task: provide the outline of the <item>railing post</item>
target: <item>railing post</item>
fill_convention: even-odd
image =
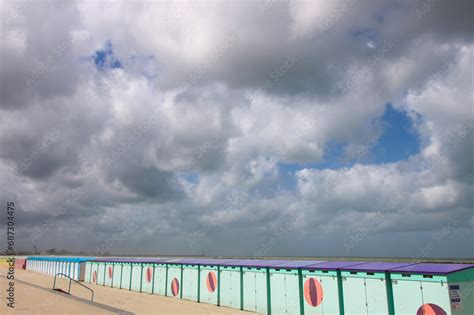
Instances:
[[[68,279],[70,280],[69,283],[68,294],[70,294],[71,284],[71,278]]]
[[[201,291],[200,287],[201,283],[200,284],[201,280],[201,270],[200,265],[197,265],[198,273],[198,287],[197,298],[197,302],[200,303],[200,289]]]

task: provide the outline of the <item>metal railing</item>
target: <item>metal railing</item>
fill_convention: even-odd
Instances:
[[[94,296],[94,291],[88,287],[82,284],[78,281],[74,279],[63,273],[56,273],[54,278],[53,289],[54,290],[56,290],[56,286],[55,288],[56,283],[56,279],[58,275],[61,276],[63,276],[69,279],[68,294],[70,294],[71,286],[72,281],[73,281],[83,287],[90,291],[92,293],[91,296],[91,302],[93,302]]]

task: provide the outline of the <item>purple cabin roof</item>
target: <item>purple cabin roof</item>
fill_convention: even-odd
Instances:
[[[447,274],[458,271],[474,267],[474,264],[458,264],[436,263],[421,263],[408,266],[397,268],[390,270],[393,273],[405,273],[426,274]]]
[[[159,257],[155,258],[147,257],[146,258],[136,257],[132,258],[128,257],[102,257],[90,261],[97,262],[150,263],[185,264],[223,266],[236,266],[260,268],[303,269],[330,270],[362,271],[369,272],[384,272],[389,271],[393,273],[435,274],[446,274],[474,267],[474,264],[424,263],[394,262],[371,262],[349,261],[328,261],[306,260],[278,260],[256,259],[223,259],[201,258],[173,258]]]
[[[226,261],[225,262],[221,262],[220,265],[223,266],[241,266],[241,262],[243,262],[246,260],[230,259],[226,259]]]
[[[341,270],[350,271],[354,271],[375,272],[385,272],[395,268],[399,268],[413,265],[415,263],[399,262],[370,262],[366,263],[349,266],[343,267],[342,266]]]
[[[191,261],[195,261],[197,259],[187,258],[169,258],[162,262],[169,264],[187,264],[191,262]]]
[[[326,262],[327,261],[307,260],[287,260],[280,264],[273,266],[275,268],[286,268],[291,269],[296,268],[300,268],[311,265],[315,265]]]
[[[226,263],[229,263],[230,260],[228,259],[203,259],[197,263],[200,265],[211,265],[218,266],[222,265]]]
[[[91,261],[96,262],[114,262],[133,263],[159,263],[164,262],[168,259],[164,258],[126,258],[118,257],[112,258],[109,257],[105,258],[98,258],[94,260]]]
[[[181,259],[174,261],[167,261],[167,263],[171,263],[197,265],[213,265],[217,266],[226,265],[231,262],[235,260],[231,259],[217,259],[202,258],[198,259]]]
[[[276,262],[280,262],[280,260],[273,260],[267,259],[269,260],[263,259],[244,259],[242,260],[237,260],[228,264],[227,266],[238,266],[247,267],[264,268],[268,266],[268,264],[271,264]]]
[[[275,260],[255,259],[246,259],[244,260],[236,261],[229,264],[228,266],[239,266],[246,267],[263,268],[276,266],[280,264],[285,262],[285,260]]]
[[[189,258],[170,258],[168,259],[163,262],[170,264],[181,264],[185,261],[190,260]]]
[[[178,263],[183,264],[191,264],[208,265],[231,266],[255,267],[257,268],[261,267],[263,268],[268,267],[277,268],[275,267],[288,268],[298,268],[310,264],[320,263],[323,261],[305,260],[276,260],[254,259],[194,259],[190,259],[188,260],[182,260]]]
[[[243,264],[242,265],[242,266],[247,267],[264,268],[269,267],[274,267],[281,264],[285,262],[287,260],[270,260],[260,259],[257,259],[253,260],[249,260]]]
[[[301,269],[307,269],[328,270],[340,270],[343,268],[351,266],[358,265],[366,263],[367,262],[353,261],[328,261],[326,262],[305,266]]]

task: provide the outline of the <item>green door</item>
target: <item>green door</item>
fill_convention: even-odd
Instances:
[[[265,268],[257,268],[245,267],[242,269],[243,275],[243,288],[244,310],[249,311],[265,314],[267,313],[267,302],[268,298],[267,291],[267,273]]]
[[[183,277],[182,282],[183,290],[182,295],[183,299],[194,300],[192,301],[197,301],[198,287],[198,267],[196,266],[192,266],[187,265],[183,266]]]
[[[154,275],[153,292],[154,294],[165,295],[166,285],[166,267],[163,265],[157,265],[156,267],[155,265]]]
[[[65,262],[61,261],[59,263],[59,269],[58,273],[64,274],[65,273],[64,270],[64,263]],[[37,272],[40,273],[41,271],[41,261],[38,261],[37,266]],[[65,277],[62,275],[60,275],[60,277]]]
[[[91,281],[91,264],[90,262],[86,262],[85,267],[85,273],[84,277],[85,276],[84,280],[86,283],[90,283]]]
[[[257,312],[257,303],[256,298],[257,300],[256,277],[257,273],[249,270],[252,268],[243,268],[243,309],[249,311]]]
[[[270,274],[271,300],[271,309],[273,314],[286,314],[286,308],[285,287],[285,278],[286,278],[284,273],[277,273],[276,274],[274,270],[270,270]]]
[[[355,277],[343,276],[343,280],[344,304],[344,309],[346,314],[357,315],[368,314],[367,309],[367,303],[365,289],[365,279],[361,277]],[[349,273],[342,273],[347,275]]]
[[[60,262],[58,261],[53,262],[55,263],[55,274],[60,273]],[[35,262],[36,266],[38,263],[39,262]]]
[[[267,275],[266,269],[262,268],[256,268],[257,272],[255,274],[256,302],[255,301],[256,312],[261,313],[267,313],[268,298]]]
[[[428,276],[415,274],[391,274],[392,280],[393,294],[395,314],[416,314],[418,315],[426,313],[439,314],[451,314],[448,285],[446,277],[433,275]]]
[[[154,277],[153,274],[154,270],[154,266],[151,264],[144,264],[143,267],[142,275],[141,288],[141,292],[143,292],[152,293],[153,287],[153,281]]]
[[[91,266],[91,283],[96,284],[97,284],[98,272],[98,263],[92,263]]]
[[[240,309],[241,307],[241,284],[240,267],[232,267],[234,268],[231,272],[231,277],[230,298],[230,304],[229,306],[236,309]]]
[[[298,274],[296,270],[292,270],[292,273],[287,273],[285,276],[285,280],[286,304],[287,314],[300,314],[300,297],[299,278]]]
[[[121,286],[122,289],[126,289],[130,290],[131,272],[132,265],[129,263],[124,263],[122,267],[122,271]]]
[[[97,284],[102,285],[104,285],[105,269],[105,263],[99,263],[97,275]]]
[[[298,274],[296,270],[288,269],[271,269],[270,277],[271,293],[271,312],[277,314],[300,314],[300,294]]]
[[[386,283],[385,279],[379,278],[365,278],[366,293],[367,307],[368,314],[373,315],[384,314],[388,314],[388,303],[387,294]]]
[[[105,286],[112,286],[113,272],[113,264],[106,264],[106,269],[105,282]]]
[[[112,283],[113,287],[118,288],[120,288],[121,284],[122,265],[123,264],[118,263],[114,263],[113,268],[113,279]]]
[[[333,271],[333,275],[321,276],[320,281],[322,287],[323,293],[323,297],[321,305],[322,307],[322,314],[326,315],[335,314],[340,314],[339,303],[339,298],[338,283],[337,272]]]
[[[220,305],[240,309],[240,267],[221,267],[220,280]]]
[[[447,283],[442,281],[434,282],[429,282],[421,281],[423,305],[430,304],[430,309],[436,308],[438,313],[442,314],[441,309],[448,314],[451,314],[450,307],[449,292]]]
[[[320,315],[324,314],[323,309],[323,301],[318,295],[318,288],[316,284],[319,283],[324,289],[324,304],[326,301],[327,295],[328,293],[325,286],[322,285],[321,277],[314,275],[303,275],[304,297],[304,301],[303,305],[305,315]]]
[[[392,275],[392,282],[393,292],[394,306],[395,314],[414,314],[416,315],[419,308],[423,303],[422,293],[421,288],[421,282],[416,280],[404,280],[400,278],[395,275]]]
[[[340,307],[339,284],[338,271],[322,270],[303,270],[302,273],[304,315],[319,315],[324,314],[328,315],[339,314],[341,313]]]
[[[181,269],[180,265],[168,265],[168,281],[167,296],[176,297],[176,298],[180,298],[182,288]]]
[[[219,276],[217,272],[217,267],[205,267],[203,266],[200,272],[200,302],[212,304],[217,305],[218,301],[218,290]]]
[[[132,265],[132,270],[131,289],[133,291],[137,291],[139,292],[141,288],[142,267],[142,264],[140,263],[135,263],[133,264]]]
[[[221,267],[220,274],[220,305],[223,306],[230,306],[231,302],[231,272],[226,268],[228,267]]]

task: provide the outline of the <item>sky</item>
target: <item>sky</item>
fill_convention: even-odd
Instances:
[[[15,202],[15,249],[24,250],[64,249],[89,252],[98,256],[107,253],[133,255],[285,256],[406,257],[425,259],[436,257],[474,258],[474,227],[473,2],[468,0],[438,1],[317,0],[311,1],[53,1],[5,0],[1,4],[0,79],[0,193],[2,222],[6,222],[6,202]]]

